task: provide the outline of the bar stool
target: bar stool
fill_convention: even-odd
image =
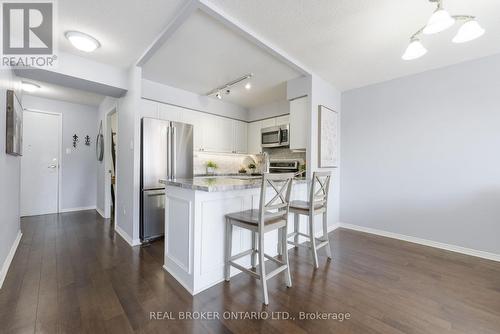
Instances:
[[[289,244],[296,246],[306,247],[311,249],[314,265],[318,269],[318,261],[317,250],[326,246],[325,250],[329,259],[332,258],[327,228],[327,216],[328,196],[331,172],[314,172],[309,195],[309,201],[295,200],[291,201],[289,211],[294,214],[294,232],[287,235],[287,242]],[[319,214],[322,214],[323,222],[323,234],[322,238],[315,238],[315,232],[314,217]],[[308,234],[299,232],[299,215],[304,215],[309,217],[309,224]],[[297,241],[300,235],[309,239],[310,245],[301,244]],[[293,241],[288,240],[293,236]]]
[[[277,234],[282,237],[280,244],[286,248],[286,238],[290,199],[294,173],[272,174],[267,173],[263,175],[261,190],[259,209],[253,209],[226,215],[225,266],[225,280],[230,281],[230,270],[231,266],[251,275],[251,276],[261,280],[263,300],[264,305],[268,305],[268,300],[267,281],[281,272],[285,271],[286,281],[287,288],[292,286],[287,252],[282,250],[283,255],[283,261],[278,260],[264,253],[265,248],[264,243],[264,234],[277,229],[282,232]],[[243,252],[235,255],[231,255],[232,245],[232,236],[233,226],[237,226],[251,231],[252,235],[252,249]],[[252,269],[248,269],[239,264],[234,261],[247,255],[251,255],[251,261]],[[277,263],[279,267],[266,274],[265,262],[265,258]],[[267,202],[267,186],[270,186],[274,196]],[[256,270],[256,257],[257,253],[259,258],[259,271]]]

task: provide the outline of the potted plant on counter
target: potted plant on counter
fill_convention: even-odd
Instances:
[[[248,166],[248,170],[250,171],[250,174],[254,174],[256,169],[256,165],[254,163],[250,163]]]
[[[206,170],[207,174],[211,175],[215,174],[215,171],[217,168],[218,167],[216,163],[212,161],[207,161],[206,164]]]

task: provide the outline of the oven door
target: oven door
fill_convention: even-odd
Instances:
[[[268,128],[265,128],[261,130],[261,145],[263,148],[268,147],[277,147],[281,146],[281,128],[279,127],[272,127]]]

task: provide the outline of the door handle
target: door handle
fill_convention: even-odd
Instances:
[[[177,157],[176,146],[176,127],[172,127],[172,154],[171,158],[172,168],[171,173],[172,171],[172,178],[175,179],[176,177],[176,161]]]
[[[48,166],[49,169],[53,169],[57,168],[57,165],[52,165]]]
[[[167,179],[169,179],[169,181],[172,177],[171,173],[171,158],[172,160],[171,153],[171,129],[169,125],[167,128],[167,141],[166,146],[167,144],[167,158],[166,169]]]

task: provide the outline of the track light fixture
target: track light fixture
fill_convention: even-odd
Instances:
[[[205,94],[206,96],[210,96],[215,95],[216,98],[220,99],[224,98],[223,97],[222,91],[223,92],[228,96],[231,92],[230,88],[246,80],[248,80],[253,77],[253,76],[252,72],[229,82],[212,90]],[[251,89],[251,85],[249,81],[245,86],[245,87],[248,91],[249,88],[247,88],[249,84]]]
[[[462,43],[474,40],[482,36],[486,32],[479,24],[474,16],[466,15],[456,15],[452,16],[443,8],[443,0],[428,0],[432,3],[437,3],[437,8],[428,20],[427,24],[411,36],[409,45],[402,57],[403,60],[410,60],[419,58],[426,54],[427,50],[421,42],[421,34],[429,35],[444,31],[452,26],[457,22],[463,22],[463,23],[452,41],[455,43]]]

